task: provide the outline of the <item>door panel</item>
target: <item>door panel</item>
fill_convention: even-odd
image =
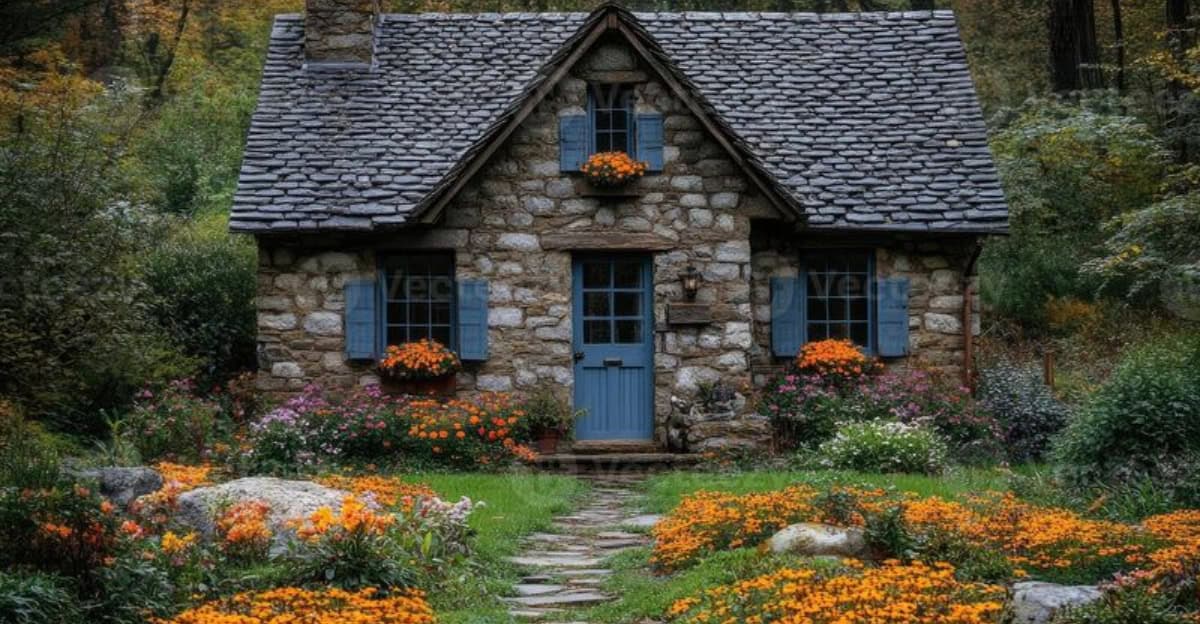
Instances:
[[[573,315],[575,363],[575,406],[587,412],[576,424],[576,437],[581,440],[650,440],[653,436],[653,348],[652,279],[650,258],[643,255],[588,256],[575,257],[573,287]]]

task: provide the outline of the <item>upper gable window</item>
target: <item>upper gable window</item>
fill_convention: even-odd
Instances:
[[[589,105],[592,118],[593,152],[601,152],[618,151],[633,154],[633,86],[626,84],[592,84],[589,88]]]

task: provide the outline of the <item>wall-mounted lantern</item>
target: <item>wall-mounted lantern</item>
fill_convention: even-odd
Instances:
[[[680,275],[681,284],[687,301],[695,301],[700,283],[701,274],[694,266],[688,265]]]

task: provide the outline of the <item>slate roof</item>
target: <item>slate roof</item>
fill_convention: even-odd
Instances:
[[[811,229],[998,232],[1007,228],[1007,207],[986,142],[986,133],[953,14],[947,10],[895,13],[813,14],[749,13],[636,13],[636,22],[735,141],[805,215]],[[387,14],[380,19],[374,68],[366,70],[303,67],[303,22],[296,14],[276,18],[231,219],[232,230],[259,233],[376,229],[411,222],[507,118],[541,78],[537,72],[579,34],[588,14]]]

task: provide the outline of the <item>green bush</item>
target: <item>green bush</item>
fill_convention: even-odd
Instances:
[[[1044,384],[1039,371],[1034,368],[1023,367],[1008,363],[1000,363],[981,369],[978,394],[980,403],[995,417],[1002,430],[1006,452],[1010,460],[1020,463],[1040,460],[1049,449],[1053,437],[1065,426],[1069,412],[1068,408],[1054,396],[1053,392]]]
[[[198,361],[200,368],[198,380],[203,388],[221,384],[238,372],[253,368],[255,357],[256,320],[255,305],[257,260],[254,244],[247,239],[229,235],[225,217],[204,217],[175,233],[148,255],[142,266],[143,278],[149,288],[150,313],[166,334],[172,336],[182,351]]]
[[[0,624],[68,624],[81,621],[77,598],[71,590],[69,583],[57,577],[48,575],[19,573],[0,571]]]
[[[1069,487],[1112,486],[1135,483],[1146,478],[1169,486],[1180,477],[1179,471],[1195,473],[1195,467],[1179,466],[1180,460],[1200,455],[1200,337],[1151,344],[1127,356],[1112,376],[1083,407],[1057,440],[1055,453],[1060,465],[1060,475]]]
[[[905,472],[910,473],[939,474],[945,470],[948,451],[946,443],[935,433],[923,427],[896,422],[873,421],[857,423],[840,423],[834,438],[818,446],[815,461],[824,467],[868,472],[887,473]]]

